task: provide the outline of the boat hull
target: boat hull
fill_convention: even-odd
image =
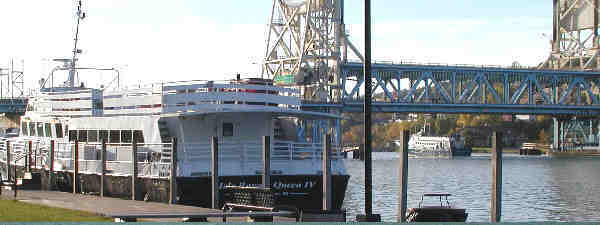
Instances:
[[[271,185],[278,197],[278,205],[293,206],[306,210],[320,210],[322,205],[322,176],[318,175],[271,175]],[[211,207],[211,184],[210,177],[177,177],[177,203],[180,204],[204,207]],[[169,179],[137,178],[136,200],[159,202],[169,202]],[[31,171],[37,174],[33,177],[40,180],[28,182],[32,185],[22,186],[23,189],[36,189],[55,190],[67,192],[73,192],[72,172],[54,172],[54,181],[50,182],[49,171],[35,169]],[[104,195],[109,197],[130,198],[131,194],[131,177],[121,176],[112,176],[106,175],[104,185]],[[348,182],[350,175],[332,175],[332,210],[341,210]],[[227,186],[260,186],[262,177],[258,175],[251,176],[226,176],[220,177],[220,188]],[[80,174],[80,184],[77,188],[79,193],[96,195],[100,193],[100,176],[95,174]],[[24,173],[23,167],[17,166],[17,177],[23,177]],[[4,162],[2,167],[6,168]]]
[[[407,211],[407,222],[465,222],[467,218],[468,214],[467,214],[465,209],[450,208],[444,207],[426,207],[424,208],[409,208]]]

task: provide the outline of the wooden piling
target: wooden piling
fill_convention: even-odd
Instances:
[[[6,147],[6,152],[7,158],[6,156],[7,173],[7,180],[10,181],[11,179],[11,168],[10,163],[12,159],[11,154],[10,141],[7,140],[5,143]]]
[[[106,141],[105,139],[101,139],[101,155],[100,153],[101,165],[100,184],[100,196],[103,197],[104,197],[104,189],[106,165],[106,156],[107,148]]]
[[[263,168],[262,181],[263,187],[268,188],[270,187],[270,177],[271,173],[270,164],[270,153],[271,147],[270,140],[270,136],[263,136],[262,144],[263,146],[262,152],[263,164]]]
[[[32,153],[32,140],[28,141],[27,155],[26,160],[26,168],[27,172],[31,172],[32,160],[31,159],[33,154]]]
[[[169,204],[175,204],[177,199],[176,200],[177,194],[177,185],[176,181],[177,169],[177,140],[176,138],[172,138],[172,144],[171,142],[172,147],[171,158],[171,168],[169,180]]]
[[[491,207],[490,211],[491,217],[491,222],[495,223],[500,222],[501,214],[501,206],[502,184],[502,132],[494,132],[492,140],[492,154],[491,158],[492,176]]]
[[[211,178],[212,208],[214,209],[218,209],[219,207],[219,193],[220,195],[219,186],[219,156],[218,141],[218,137],[214,136],[211,139]]]
[[[137,165],[138,164],[137,159],[137,150],[138,146],[137,140],[134,139],[132,143],[132,167],[131,186],[131,200],[136,200],[135,195],[136,197],[136,192],[137,186],[136,186],[138,174],[138,170]]]
[[[78,193],[77,186],[78,188],[79,180],[79,175],[78,177],[79,169],[79,162],[78,164],[79,158],[79,141],[75,141],[75,144],[73,152],[73,176],[72,183],[73,187],[72,188],[73,194],[74,194]]]
[[[322,176],[323,182],[322,180],[323,186],[323,203],[322,208],[324,211],[328,211],[332,209],[332,188],[331,165],[331,134],[323,135],[322,146]]]
[[[37,149],[38,150],[37,148],[33,150],[33,168],[37,168],[37,162],[38,156],[37,158],[38,153]],[[29,142],[30,146],[32,146],[32,141]]]
[[[51,140],[50,143],[50,150],[49,155],[50,153],[49,166],[49,172],[48,187],[50,191],[51,189],[52,191],[54,182],[53,183],[54,175],[54,162],[55,144],[55,140]]]
[[[407,189],[408,167],[408,152],[409,132],[406,130],[401,130],[401,141],[399,151],[399,158],[398,162],[399,166],[400,185],[399,183],[399,199],[398,222],[402,223],[406,222],[407,200]]]

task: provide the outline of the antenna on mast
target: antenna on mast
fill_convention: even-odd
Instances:
[[[68,86],[70,87],[74,87],[75,85],[76,66],[77,56],[79,54],[82,52],[81,49],[77,49],[79,31],[79,27],[81,20],[82,20],[86,17],[86,13],[82,11],[82,2],[83,1],[79,0],[77,2],[77,12],[76,10],[77,21],[74,40],[73,56],[71,60],[70,70],[69,71]]]

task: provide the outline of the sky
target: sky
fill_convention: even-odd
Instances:
[[[260,77],[260,64],[265,53],[266,31],[272,5],[272,0],[225,0],[213,1],[179,0],[83,0],[84,10],[88,15],[81,24],[79,48],[83,50],[78,65],[120,69],[121,84],[130,85],[167,81],[196,80],[218,80],[233,79],[238,72],[244,77]],[[420,1],[376,0],[372,2],[373,40],[373,60],[410,61],[424,63],[466,64],[485,65],[511,65],[515,60],[524,65],[534,66],[546,59],[550,52],[550,41],[552,21],[552,1],[533,0],[529,1],[515,0],[493,1],[471,0],[424,0]],[[52,59],[70,57],[73,43],[75,0],[1,0],[0,5],[0,68],[6,68],[10,59],[14,59],[16,67],[20,67],[23,61],[27,87],[35,87],[40,79],[48,77],[49,71],[57,65]],[[364,44],[363,1],[347,0],[345,4],[345,19],[352,43],[361,49]],[[91,83],[106,82],[115,76],[111,73],[90,72],[81,74],[83,80]],[[55,80],[64,80],[66,76],[57,74]]]

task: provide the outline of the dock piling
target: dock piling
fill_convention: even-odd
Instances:
[[[49,171],[48,184],[48,188],[49,190],[53,190],[53,186],[54,182],[53,183],[54,175],[54,160],[55,144],[55,140],[51,140],[50,143],[50,150],[49,155],[50,153],[49,166]]]
[[[172,144],[171,142],[172,147],[171,158],[171,167],[169,181],[169,204],[176,204],[177,190],[176,176],[177,170],[177,138],[172,138]]]
[[[27,172],[31,172],[32,156],[32,142],[31,140],[27,142],[27,149],[26,166],[26,170]]]
[[[214,209],[218,209],[219,207],[219,193],[220,195],[219,186],[219,154],[218,141],[218,137],[214,136],[211,139],[211,174],[212,204],[212,208]]]
[[[492,140],[492,153],[491,158],[492,176],[491,207],[490,211],[491,217],[491,222],[495,223],[500,222],[501,214],[501,206],[502,184],[502,132],[494,132]]]
[[[100,153],[101,161],[101,166],[100,185],[100,196],[103,197],[104,197],[104,188],[106,165],[106,152],[107,150],[106,141],[107,140],[103,139],[101,141],[101,155]]]
[[[263,147],[262,151],[263,161],[263,168],[262,181],[263,187],[268,188],[270,187],[270,178],[271,172],[270,159],[271,161],[270,154],[271,147],[270,140],[270,136],[263,136]]]
[[[401,141],[399,151],[399,173],[400,179],[399,192],[399,199],[398,222],[402,223],[406,222],[407,200],[407,189],[408,167],[408,150],[409,132],[406,130],[401,130]]]
[[[327,134],[323,135],[323,139],[322,141],[323,145],[322,154],[322,163],[323,193],[323,210],[328,211],[332,209],[332,192],[331,161],[331,134]]]
[[[78,192],[79,176],[78,177],[79,169],[79,162],[78,164],[79,158],[79,141],[76,140],[75,143],[73,151],[73,176],[72,183],[73,187],[72,188],[73,194],[77,194]]]
[[[138,170],[137,165],[138,164],[137,159],[137,150],[138,146],[137,140],[134,139],[132,142],[132,168],[131,187],[131,200],[136,200],[135,195],[136,197],[136,192],[137,186],[136,186],[138,174]]]
[[[11,179],[11,168],[10,166],[12,158],[10,146],[10,141],[7,140],[5,143],[6,147],[6,155],[7,173],[7,180],[10,181]]]

